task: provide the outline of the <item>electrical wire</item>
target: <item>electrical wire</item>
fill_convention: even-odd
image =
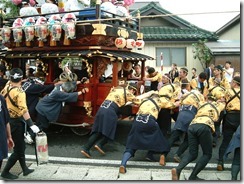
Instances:
[[[195,15],[212,14],[218,14],[235,13],[240,13],[240,11],[234,10],[230,10],[232,11],[228,11],[212,12],[206,12],[190,13],[186,13],[174,14],[172,13],[160,15],[152,15],[140,16],[142,15],[131,17],[133,16],[125,17],[108,18],[89,20],[79,20],[75,22],[76,24],[78,23],[82,25],[82,23],[87,24],[89,24],[93,22],[103,22],[116,20],[127,21],[138,19],[149,18],[166,17],[170,17],[186,15]],[[22,28],[27,26],[19,26],[21,27],[17,27],[18,28]],[[11,29],[16,28],[16,27],[7,27]],[[66,23],[64,23],[56,23],[62,25]],[[47,26],[51,24],[49,24],[41,24]],[[38,26],[36,25],[27,25],[30,26]],[[2,29],[4,28],[0,28],[0,30]],[[40,16],[39,14],[38,16]]]

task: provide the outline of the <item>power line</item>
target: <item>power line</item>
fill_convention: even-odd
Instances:
[[[173,13],[157,15],[152,15],[140,16],[142,15],[131,17],[133,16],[125,17],[120,17],[110,18],[106,18],[90,20],[79,20],[75,22],[77,23],[81,23],[88,24],[94,22],[112,21],[115,20],[128,21],[137,19],[150,18],[166,17],[170,17],[186,15],[197,15],[214,14],[218,14],[235,13],[240,13],[240,11],[234,10],[232,10],[230,11],[211,12],[206,12],[188,13],[183,13],[173,14]],[[26,26],[21,26],[17,28],[22,28]],[[66,24],[64,23],[57,23],[60,24]],[[45,25],[50,25],[48,24],[42,24]],[[10,29],[14,27],[9,27]],[[37,25],[33,25],[31,26],[35,26]],[[29,16],[32,17],[34,16]],[[0,30],[2,29],[1,27]],[[40,16],[39,14],[38,16]]]

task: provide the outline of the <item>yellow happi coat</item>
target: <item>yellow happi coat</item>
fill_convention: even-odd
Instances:
[[[5,99],[6,99],[6,101],[9,112],[11,118],[18,118],[23,116],[28,110],[28,108],[26,102],[26,95],[24,91],[23,91],[21,87],[13,87],[9,82],[1,92],[4,97],[8,92],[9,90],[9,96],[7,95]],[[10,99],[10,97],[12,99],[12,103]]]
[[[188,93],[186,93],[181,97],[180,102],[181,105],[192,105],[197,108],[198,108],[200,103],[205,101],[205,99],[203,95],[197,90],[192,90]]]
[[[232,98],[232,96],[236,95],[235,94],[233,90],[235,90],[235,91],[237,94],[240,90],[240,88],[234,88],[232,89],[227,89],[226,93],[225,94],[225,102],[226,100],[227,105],[226,103],[226,111],[233,111],[237,110],[237,111],[239,110],[240,112],[240,105],[241,107],[240,98],[238,98],[237,96],[233,99],[230,101],[229,100]],[[240,93],[237,95],[240,97]],[[228,102],[227,104],[228,100],[229,102],[229,104]]]
[[[128,102],[131,101],[129,102],[133,101],[134,98],[135,100],[135,96],[126,88],[125,88],[118,86],[119,87],[115,87],[111,89],[108,95],[105,100],[109,100],[115,102],[118,106],[119,107],[123,106],[124,105]]]
[[[225,103],[217,102],[202,102],[199,107],[196,115],[195,116],[195,117],[189,125],[198,123],[205,124],[211,127],[213,133],[214,131],[215,133],[215,129],[214,122],[215,122],[219,119],[220,113],[220,112],[224,110],[225,106]]]

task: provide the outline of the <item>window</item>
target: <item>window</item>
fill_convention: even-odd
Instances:
[[[163,56],[163,65],[166,66],[171,66],[173,62],[174,63],[175,63],[179,66],[186,66],[186,48],[156,48],[156,66],[161,66],[161,52]]]

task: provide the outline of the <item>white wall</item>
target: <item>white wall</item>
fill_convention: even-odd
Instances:
[[[219,34],[219,39],[222,40],[240,40],[240,23],[236,25],[222,34],[220,36]]]

